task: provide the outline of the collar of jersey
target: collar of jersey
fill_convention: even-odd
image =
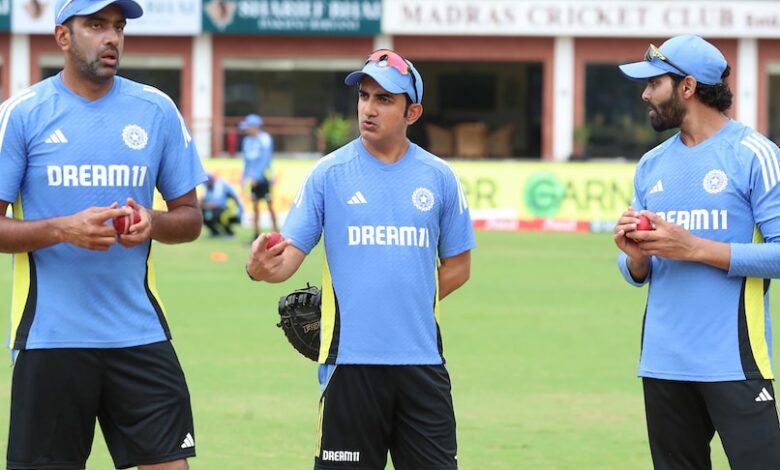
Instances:
[[[410,141],[407,150],[398,162],[391,164],[385,163],[372,155],[365,147],[360,136],[354,142],[356,150],[361,160],[365,161],[372,166],[383,171],[399,171],[407,166],[414,157],[417,146]]]
[[[729,133],[733,128],[736,122],[732,119],[728,119],[730,120],[714,134],[702,142],[692,147],[689,147],[683,143],[680,131],[674,137],[675,140],[673,146],[675,152],[685,155],[692,155],[697,154],[707,149],[713,145],[723,142],[723,137]]]
[[[109,101],[112,96],[117,93],[117,91],[120,87],[121,78],[117,76],[114,76],[111,90],[105,95],[94,101],[89,100],[74,93],[71,89],[67,87],[62,79],[62,71],[53,78],[55,87],[61,94],[73,100],[85,105],[100,106]]]

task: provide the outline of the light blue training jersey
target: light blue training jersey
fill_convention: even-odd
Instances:
[[[271,162],[273,151],[273,139],[267,132],[261,131],[258,135],[254,136],[246,135],[242,141],[241,149],[244,162],[244,180],[251,179],[260,182],[270,180]]]
[[[14,219],[35,220],[70,215],[94,206],[124,205],[129,196],[147,208],[152,206],[155,185],[167,201],[183,196],[205,180],[206,176],[185,123],[170,98],[159,90],[115,76],[111,92],[92,103],[70,91],[58,75],[41,82],[12,97],[0,106],[0,199],[12,203]],[[65,243],[14,255],[12,306],[9,346],[14,349],[64,348],[104,348],[127,347],[160,341],[170,337],[162,303],[156,289],[150,243],[130,248],[115,245],[106,251],[94,251]]]
[[[712,137],[693,147],[686,147],[677,134],[643,156],[637,167],[634,182],[634,208],[655,212],[667,221],[679,224],[696,236],[730,244],[731,264],[728,272],[705,264],[654,257],[648,278],[649,286],[644,322],[639,376],[663,379],[706,382],[773,378],[771,359],[771,330],[768,293],[769,277],[780,276],[780,170],[777,146],[754,130],[731,120]],[[627,256],[621,252],[618,262],[621,273],[630,284],[641,285],[632,279],[626,266]]]
[[[204,203],[212,204],[221,209],[228,209],[228,200],[231,199],[235,202],[239,218],[243,211],[243,206],[235,189],[226,181],[222,179],[216,178],[211,189],[209,189],[207,185],[204,189],[203,198]]]
[[[308,254],[324,234],[325,264],[324,262],[320,362],[331,364],[433,365],[443,363],[442,346],[438,323],[437,260],[456,256],[474,248],[475,242],[466,198],[452,167],[411,142],[401,161],[388,165],[373,157],[357,139],[320,160],[308,176],[294,201],[282,233],[297,248]]]

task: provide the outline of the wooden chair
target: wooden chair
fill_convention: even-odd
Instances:
[[[488,155],[492,157],[507,158],[512,157],[512,141],[514,130],[514,126],[510,124],[499,127],[491,132],[490,133],[488,139]]]
[[[479,122],[473,122],[471,123],[463,123],[459,124],[454,127],[455,138],[456,156],[467,158],[484,158],[487,154],[487,140],[488,130],[486,124]]]
[[[427,150],[433,154],[440,157],[450,157],[454,155],[454,135],[452,130],[433,124],[427,123],[425,127],[428,143]]]

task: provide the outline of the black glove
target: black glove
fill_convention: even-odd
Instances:
[[[278,310],[281,321],[277,324],[283,331],[288,340],[296,350],[306,357],[314,361],[318,360],[320,344],[321,291],[316,287],[307,284],[306,288],[299,289],[279,299]]]

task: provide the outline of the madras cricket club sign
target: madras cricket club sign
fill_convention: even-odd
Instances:
[[[780,9],[777,1],[729,0],[690,0],[686,1],[664,0],[647,1],[625,0],[596,1],[580,0],[384,0],[383,23],[384,34],[399,35],[407,34],[446,35],[575,36],[582,37],[667,37],[672,35],[693,33],[709,37],[741,37],[780,38]]]

